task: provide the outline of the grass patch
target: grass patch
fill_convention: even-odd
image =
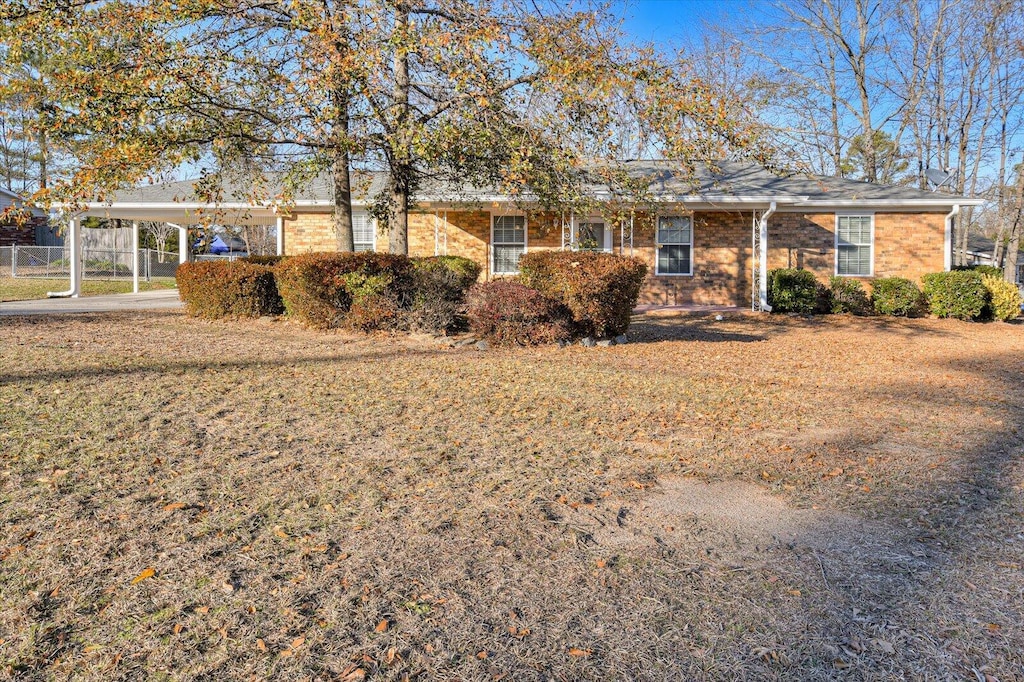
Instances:
[[[1024,420],[1023,338],[1017,325],[925,320],[642,316],[633,322],[630,345],[609,348],[453,349],[411,340],[312,332],[287,322],[200,322],[169,312],[5,319],[0,334],[0,669],[20,679],[127,679],[165,670],[169,678],[492,679],[689,679],[972,678],[974,670],[1010,681],[1024,668],[1022,430]]]
[[[39,299],[46,298],[49,291],[64,291],[69,287],[68,278],[54,279],[20,278],[0,277],[0,302]],[[89,296],[131,293],[133,286],[131,280],[83,280],[81,295]],[[154,278],[151,282],[140,281],[140,291],[148,291],[175,288],[175,278]]]

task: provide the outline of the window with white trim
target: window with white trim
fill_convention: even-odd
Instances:
[[[610,250],[608,246],[608,237],[609,233],[603,221],[590,220],[577,223],[577,246],[578,250],[600,251]]]
[[[692,219],[688,216],[659,216],[657,227],[657,251],[656,274],[661,275],[692,275]]]
[[[494,216],[492,230],[492,274],[517,274],[519,270],[519,259],[526,249],[526,221],[525,216]]]
[[[375,222],[371,216],[365,212],[353,212],[352,218],[353,228],[353,241],[354,251],[375,251]]]
[[[837,215],[836,232],[836,274],[847,276],[870,276],[872,272],[872,253],[873,215]]]

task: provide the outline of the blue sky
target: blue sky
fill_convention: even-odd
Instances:
[[[625,18],[623,28],[640,41],[669,42],[675,45],[699,40],[703,31],[703,22],[723,24],[742,21],[759,13],[757,3],[752,0],[619,0],[618,13]]]

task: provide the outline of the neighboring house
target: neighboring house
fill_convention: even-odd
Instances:
[[[45,229],[47,220],[45,212],[35,208],[28,209],[29,214],[24,222],[0,219],[0,246],[30,246],[36,244],[36,233],[40,228]],[[11,207],[20,208],[24,207],[24,201],[18,194],[0,187],[0,216]]]
[[[632,201],[598,182],[588,187],[597,209],[585,215],[546,213],[490,190],[475,188],[428,187],[421,190],[409,220],[409,255],[460,255],[480,262],[485,279],[517,274],[519,255],[532,250],[586,248],[637,256],[649,264],[650,274],[641,294],[641,303],[673,305],[692,304],[766,307],[767,270],[782,267],[804,267],[823,280],[835,275],[864,279],[897,275],[917,281],[924,274],[950,268],[954,220],[961,206],[981,204],[981,200],[835,178],[774,174],[754,165],[733,161],[698,168],[688,177],[665,161],[634,161],[624,164],[633,177],[644,179],[649,189],[643,201]],[[264,207],[239,202],[212,206],[187,200],[192,190],[188,181],[125,191],[111,204],[89,206],[87,215],[187,223],[198,214],[234,214],[241,220],[278,221],[278,252],[288,254],[337,250],[331,223],[332,197],[325,177],[296,197],[289,216],[277,215],[270,199]],[[383,186],[384,176],[372,175],[362,193],[353,200],[356,250],[386,249],[386,237],[380,238],[366,204]],[[609,219],[613,206],[619,217]]]
[[[992,240],[981,235],[971,234],[968,238],[968,245],[967,254],[968,260],[971,265],[996,265],[1002,268],[1002,263],[994,263],[993,258],[995,251],[995,242]],[[1024,284],[1024,249],[1018,251],[1016,281],[1019,284]]]

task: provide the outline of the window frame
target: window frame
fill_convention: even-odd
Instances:
[[[496,223],[499,218],[522,218],[523,222],[523,240],[521,244],[523,256],[527,253],[528,245],[528,219],[525,213],[519,212],[505,212],[500,214],[494,213],[491,214],[490,222],[491,224],[489,250],[489,266],[491,275],[500,276],[518,275],[520,272],[519,268],[513,271],[500,271],[496,270],[496,246],[515,246],[520,244],[517,242],[501,242],[499,243],[495,241],[495,229]]]
[[[670,214],[660,214],[656,216],[654,240],[655,242],[655,276],[684,277],[693,276],[694,270],[694,260],[695,222],[693,214],[681,213],[674,213]],[[660,251],[663,246],[689,246],[689,271],[676,273],[674,272],[662,272],[660,269]],[[686,218],[690,223],[690,241],[687,243],[669,243],[663,244],[659,241],[660,225],[660,221],[664,218]]]
[[[835,214],[834,231],[834,275],[841,277],[874,277],[875,246],[875,212],[844,212]],[[868,273],[839,273],[840,233],[839,223],[841,218],[869,218],[869,224],[869,264]],[[851,246],[863,247],[865,244],[858,243]]]
[[[607,220],[600,216],[586,216],[581,218],[574,216],[571,228],[571,236],[572,250],[579,251],[614,253],[614,238],[613,231]],[[584,248],[579,246],[580,240],[580,226],[586,224],[599,224],[602,226],[603,238],[603,243],[597,247],[591,248]]]
[[[376,220],[368,211],[357,211],[353,210],[353,252],[376,252],[377,227]],[[364,217],[368,224],[372,238],[372,242],[356,241],[355,218],[360,215]],[[361,250],[357,248],[357,245],[369,245],[370,248]]]

